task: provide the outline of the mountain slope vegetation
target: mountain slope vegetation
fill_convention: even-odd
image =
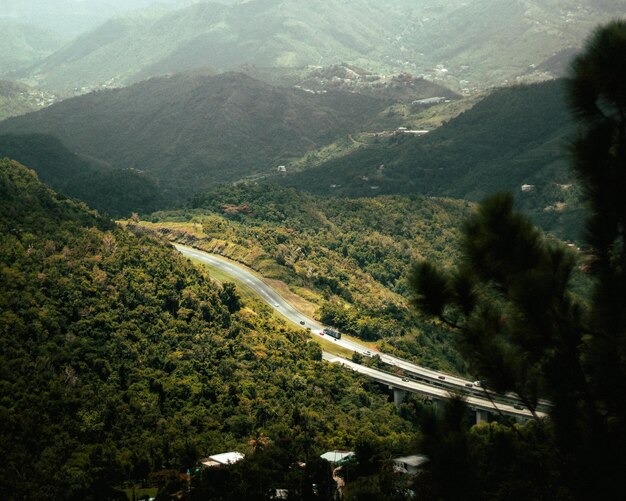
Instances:
[[[287,283],[293,291],[315,303],[319,320],[368,341],[378,341],[381,347],[391,351],[395,349],[425,365],[459,371],[464,370],[455,353],[447,348],[445,332],[433,329],[416,318],[408,307],[406,276],[413,262],[429,257],[442,262],[453,262],[454,254],[450,252],[457,236],[459,222],[469,213],[470,205],[462,201],[413,197],[380,197],[369,199],[343,199],[313,196],[293,189],[241,182],[237,186],[220,188],[193,197],[187,209],[155,213],[145,218],[140,225],[159,232],[168,238],[240,261],[259,271],[263,276]]]
[[[349,155],[339,156],[311,169],[276,179],[277,183],[299,187],[316,193],[355,196],[378,194],[418,193],[433,196],[446,196],[477,201],[490,192],[505,190],[519,193],[519,204],[534,215],[543,226],[569,238],[577,237],[580,213],[573,178],[567,167],[567,141],[574,130],[573,123],[566,109],[562,93],[563,82],[558,80],[529,86],[518,86],[495,91],[470,109],[439,128],[422,137],[413,137],[403,134],[375,141]],[[530,192],[520,192],[523,184],[531,185]]]
[[[0,124],[0,132],[53,134],[72,150],[120,167],[140,169],[160,180],[164,193],[171,198],[184,198],[206,187],[220,182],[237,180],[247,175],[275,170],[276,166],[355,130],[363,121],[384,109],[389,102],[352,93],[329,92],[323,95],[307,93],[296,89],[276,88],[241,74],[230,73],[212,77],[182,74],[148,81],[127,88],[99,92],[66,100],[36,113],[10,119]]]
[[[0,446],[4,466],[0,472],[0,491],[6,499],[119,499],[113,488],[125,482],[151,479],[165,493],[181,490],[178,471],[192,468],[201,457],[234,449],[247,453],[246,471],[253,479],[270,454],[274,482],[293,485],[294,491],[319,480],[331,482],[329,469],[291,471],[289,465],[299,461],[313,462],[327,448],[353,447],[364,430],[376,436],[380,450],[390,454],[404,451],[414,438],[411,424],[400,417],[375,386],[365,389],[362,380],[338,366],[322,363],[320,349],[301,331],[293,331],[275,323],[266,308],[239,300],[233,287],[219,285],[164,243],[141,232],[130,233],[88,211],[83,204],[61,197],[39,182],[33,172],[16,163],[0,160],[0,382],[2,388]],[[252,494],[263,497],[269,487],[243,482]]]
[[[43,135],[8,135],[0,135],[0,158],[4,157],[13,159],[34,169],[42,181],[64,194],[85,201],[90,207],[115,217],[129,216],[133,212],[147,213],[163,206],[163,198],[154,181],[145,175],[129,169],[121,169],[92,163],[85,160],[70,151],[55,137]]]
[[[38,110],[55,102],[57,98],[54,94],[39,90],[33,88],[21,83],[5,80],[0,80],[0,121],[13,116],[17,116]]]

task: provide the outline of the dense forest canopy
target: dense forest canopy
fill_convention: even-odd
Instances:
[[[12,161],[0,161],[0,329],[0,384],[2,388],[0,445],[4,466],[0,475],[0,491],[10,499],[106,499],[113,496],[112,488],[130,480],[147,479],[151,472],[192,468],[201,457],[234,449],[253,454],[248,441],[263,434],[287,462],[275,482],[283,481],[290,461],[308,461],[328,449],[353,447],[364,431],[375,434],[383,450],[405,452],[414,439],[413,425],[396,414],[391,403],[373,387],[366,391],[363,381],[338,367],[320,362],[321,350],[304,335],[276,323],[264,307],[232,301],[232,289],[217,285],[165,243],[145,234],[125,231],[92,213],[82,204],[56,194],[39,182],[33,172]]]
[[[133,212],[146,213],[163,207],[164,198],[154,179],[134,169],[122,169],[87,160],[70,151],[54,136],[39,134],[0,134],[0,157],[11,158],[35,170],[40,180],[62,193],[86,202],[89,206],[113,217],[129,216]]]

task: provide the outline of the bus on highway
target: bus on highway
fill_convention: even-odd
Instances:
[[[341,333],[332,329],[327,328],[323,330],[324,334],[334,338],[337,339],[341,339]]]

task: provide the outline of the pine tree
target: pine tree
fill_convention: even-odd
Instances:
[[[515,391],[533,413],[540,395],[552,401],[549,421],[539,423],[551,441],[547,460],[557,467],[563,497],[583,499],[619,499],[626,491],[626,281],[626,21],[615,21],[595,31],[582,54],[575,59],[568,85],[568,97],[572,111],[579,120],[580,132],[572,147],[572,164],[585,191],[591,215],[586,227],[584,252],[580,255],[542,235],[526,218],[514,211],[512,195],[500,194],[484,200],[476,214],[465,223],[461,248],[463,257],[456,270],[441,270],[428,262],[417,265],[412,276],[416,307],[459,331],[458,344],[472,371],[498,391]],[[589,293],[581,297],[574,292],[573,277],[583,268]]]

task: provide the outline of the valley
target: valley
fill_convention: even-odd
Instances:
[[[0,498],[9,500],[180,501],[261,501],[279,499],[334,501],[501,501],[619,499],[624,491],[626,360],[626,245],[626,163],[626,27],[623,0],[349,0],[6,0],[0,11],[0,403]]]

